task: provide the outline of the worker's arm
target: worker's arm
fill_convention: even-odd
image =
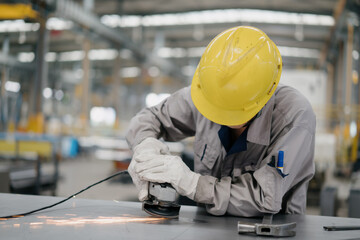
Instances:
[[[206,204],[208,212],[215,215],[222,215],[226,213],[239,216],[256,216],[265,213],[278,213],[281,209],[283,196],[295,185],[298,191],[301,192],[296,195],[300,197],[293,208],[298,210],[294,213],[303,213],[305,209],[306,199],[306,191],[308,182],[314,174],[313,158],[314,146],[314,133],[305,127],[294,127],[284,129],[273,145],[268,148],[272,151],[261,161],[260,166],[256,171],[241,174],[236,182],[232,182],[231,177],[224,177],[220,179],[210,176],[200,176],[195,195],[195,201]],[[282,177],[274,166],[270,166],[272,156],[278,156],[279,149],[285,152],[284,165],[284,174],[289,174]]]
[[[167,141],[178,141],[186,137],[195,135],[195,117],[193,113],[196,109],[191,100],[190,91],[190,87],[186,87],[173,94],[161,103],[153,107],[143,109],[131,120],[128,132],[127,131],[126,138],[129,145],[132,149],[146,138],[152,137],[158,139],[162,137]]]
[[[126,139],[130,147],[134,152],[132,161],[128,169],[134,183],[139,191],[139,200],[142,201],[146,199],[148,195],[148,181],[139,178],[138,174],[135,171],[135,169],[141,167],[136,159],[140,161],[147,160],[156,160],[165,155],[169,156],[170,153],[168,147],[158,139],[162,137],[168,141],[175,141],[180,140],[188,136],[194,135],[195,131],[193,112],[195,108],[191,100],[189,87],[179,90],[161,103],[153,107],[143,109],[131,120],[129,129],[126,135]],[[197,181],[193,181],[193,193],[195,190]]]

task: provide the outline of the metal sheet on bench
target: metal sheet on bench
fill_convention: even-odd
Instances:
[[[242,218],[227,216],[217,217],[207,214],[202,207],[182,206],[179,219],[170,220],[153,218],[141,210],[141,204],[137,202],[123,202],[81,199],[75,198],[54,208],[43,211],[36,214],[16,219],[0,221],[0,239],[7,239],[118,239],[145,239],[149,240],[174,239],[258,239],[254,236],[237,234],[237,221],[241,220],[246,221],[261,222],[261,218]],[[296,231],[298,236],[290,239],[348,239],[360,237],[360,231],[327,232],[323,230],[323,225],[360,225],[360,219],[315,216],[283,215],[274,217],[274,223],[279,223],[297,221]],[[0,216],[18,213],[42,207],[63,199],[54,197],[6,194],[0,194]]]

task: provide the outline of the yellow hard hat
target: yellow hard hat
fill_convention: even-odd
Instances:
[[[245,26],[241,26],[226,30],[214,38],[207,47],[199,63],[193,78],[191,88],[191,96],[194,103],[199,112],[208,119],[218,124],[230,126],[239,125],[245,123],[254,117],[264,106],[274,93],[280,79],[282,68],[282,60],[279,50],[266,34],[257,28]]]

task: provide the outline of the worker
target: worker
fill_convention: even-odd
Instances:
[[[206,206],[206,210],[213,215],[258,216],[268,213],[304,214],[308,184],[314,173],[314,139],[316,120],[311,106],[304,96],[290,86],[278,85],[282,70],[282,59],[277,47],[264,32],[254,27],[240,26],[226,30],[214,38],[207,47],[200,60],[190,86],[179,90],[156,106],[143,109],[131,120],[126,137],[128,143],[134,154],[128,170],[139,191],[139,200],[142,201],[148,198],[148,182],[169,183],[176,189],[178,193]],[[194,171],[190,170],[179,156],[172,155],[167,146],[160,138],[166,141],[178,141],[194,135]]]

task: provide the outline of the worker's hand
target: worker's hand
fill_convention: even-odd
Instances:
[[[134,148],[134,152],[133,157],[130,164],[128,168],[128,171],[135,185],[139,192],[138,195],[139,200],[142,201],[146,200],[148,196],[148,182],[146,181],[140,180],[139,176],[138,175],[135,171],[136,166],[138,162],[134,160],[137,156],[142,155],[151,156],[155,156],[163,154],[170,154],[169,147],[162,142],[157,139],[153,138],[147,138],[144,140]]]
[[[196,189],[200,174],[192,172],[185,164],[180,157],[176,156],[168,155],[148,156],[142,155],[134,159],[137,163],[135,167],[135,171],[139,176],[141,180],[159,183],[170,183],[177,191],[181,195],[187,196],[191,199],[194,199]]]

